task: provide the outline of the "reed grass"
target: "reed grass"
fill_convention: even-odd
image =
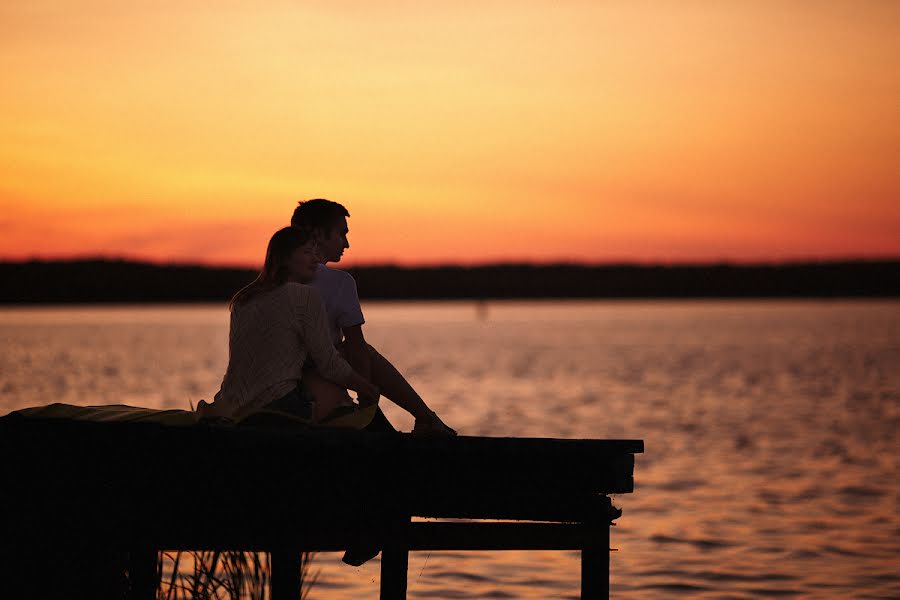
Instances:
[[[271,553],[257,552],[180,551],[162,552],[158,564],[158,600],[271,600]],[[301,600],[307,600],[311,589],[319,575],[319,570],[312,571],[310,566],[314,553],[303,553],[300,577]]]

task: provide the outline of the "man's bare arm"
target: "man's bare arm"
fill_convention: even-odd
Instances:
[[[368,380],[371,380],[372,371],[371,358],[368,346],[362,331],[362,325],[356,325],[342,328],[345,341],[344,346],[344,352],[346,360],[353,368],[358,373]]]

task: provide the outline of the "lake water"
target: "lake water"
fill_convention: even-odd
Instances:
[[[900,442],[900,301],[659,302],[609,302],[366,304],[367,338],[400,368],[425,398],[462,435],[645,439],[646,453],[637,457],[635,493],[613,498],[625,511],[612,532],[612,593],[618,598],[900,597]],[[227,362],[227,309],[219,306],[0,308],[0,412],[56,401],[83,405],[115,403],[184,408],[215,393]],[[578,598],[579,556],[572,552],[431,552],[410,555],[409,598]],[[343,565],[336,554],[318,554],[315,560],[322,573],[309,598],[378,598],[379,561],[355,568]],[[387,414],[401,429],[410,429],[412,421],[388,406]]]

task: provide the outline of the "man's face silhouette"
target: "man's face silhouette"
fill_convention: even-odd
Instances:
[[[320,257],[322,263],[331,262],[339,262],[345,249],[349,249],[349,244],[347,238],[349,231],[346,219],[342,217],[340,221],[335,227],[328,231],[321,233],[318,237],[318,246]]]

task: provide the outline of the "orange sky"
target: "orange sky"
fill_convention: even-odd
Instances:
[[[345,203],[352,213],[350,262],[620,261],[745,261],[900,256],[900,3],[890,0],[717,2],[682,0],[651,2],[443,2],[159,0],[25,0],[0,3],[0,258],[120,255],[164,261],[259,264],[269,235],[287,222],[296,200],[322,196]]]

